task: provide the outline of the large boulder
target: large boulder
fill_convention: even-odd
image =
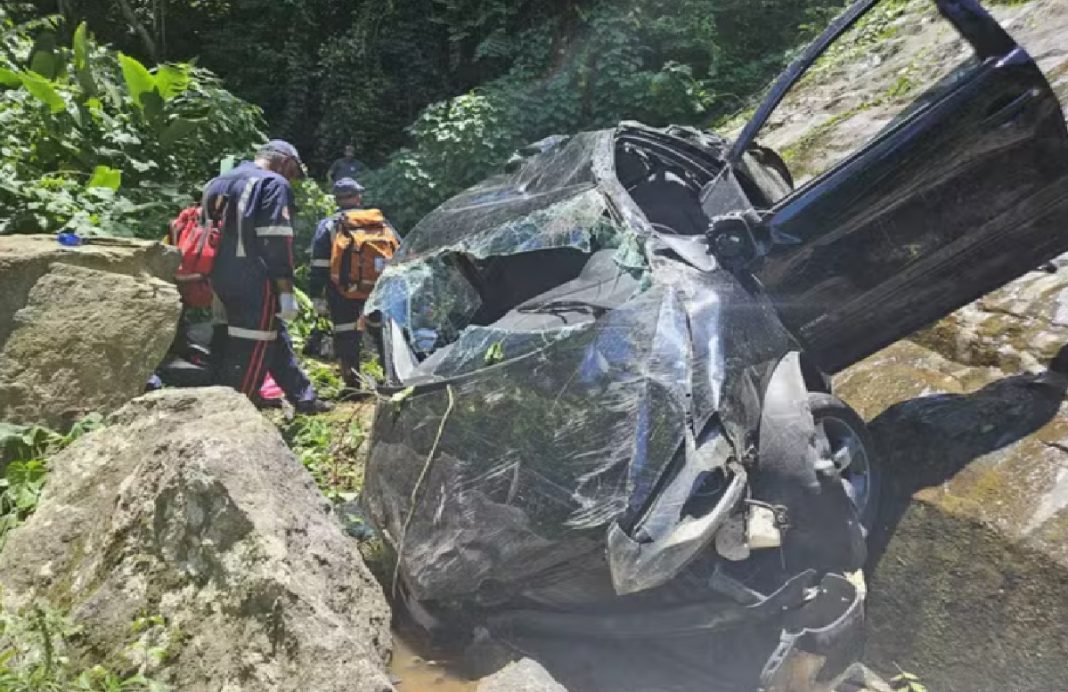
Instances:
[[[146,241],[119,241],[106,245],[65,248],[50,236],[0,236],[0,419],[20,423],[41,423],[61,429],[90,411],[110,412],[139,393],[173,340],[181,309],[176,287],[170,282],[179,258],[175,250]]]
[[[84,630],[75,643],[87,661],[103,661],[118,670],[141,669],[178,690],[294,690],[381,692],[392,689],[383,666],[391,648],[390,612],[382,592],[307,472],[286,446],[275,428],[242,396],[227,388],[164,390],[135,399],[108,418],[106,427],[86,436],[50,460],[50,474],[36,514],[11,534],[0,556],[0,576],[7,608],[47,603],[67,611]]]
[[[476,692],[567,692],[566,688],[561,685],[537,662],[527,657],[520,660],[510,663],[498,672],[480,681]]]
[[[837,392],[866,417],[886,472],[881,519],[874,535],[868,604],[869,660],[876,668],[889,672],[899,666],[920,674],[929,687],[944,692],[1036,692],[1065,688],[1068,653],[1068,408],[1064,401],[1068,377],[1038,365],[1053,353],[1061,328],[1048,319],[1057,308],[1049,287],[1065,281],[1064,268],[1055,276],[1034,272],[985,300],[963,309],[917,337],[924,345],[902,341],[837,376]],[[1019,305],[1019,314],[995,313],[987,308],[1012,295],[1051,297]],[[1019,334],[1027,332],[1035,337],[1021,342]],[[1032,365],[1032,372],[1018,371],[1022,365]]]

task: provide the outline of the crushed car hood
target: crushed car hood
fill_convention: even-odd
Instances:
[[[687,239],[665,237],[654,229],[619,182],[612,151],[620,130],[582,133],[541,153],[515,173],[499,176],[452,199],[421,222],[408,239],[398,262],[387,270],[370,301],[390,325],[388,352],[410,356],[411,369],[393,373],[392,399],[378,405],[365,496],[372,517],[399,554],[401,577],[415,599],[494,598],[564,581],[577,556],[603,554],[609,527],[642,524],[643,540],[655,545],[685,518],[694,483],[704,483],[710,498],[728,491],[728,464],[751,455],[763,391],[775,365],[797,346],[761,293],[715,263],[703,249],[688,262]],[[696,548],[672,545],[665,563],[650,562],[639,547],[628,546],[629,567],[616,565],[618,590],[640,590],[670,577]],[[577,265],[543,287],[510,285],[547,275],[569,262]],[[520,293],[523,299],[506,310],[485,311],[497,295]],[[478,285],[496,261],[513,262],[492,286]],[[684,469],[701,471],[673,490],[670,480]],[[649,505],[656,490],[662,495],[654,512]],[[704,147],[709,159],[722,150]]]

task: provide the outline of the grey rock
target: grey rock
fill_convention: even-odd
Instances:
[[[836,380],[838,393],[866,416],[886,473],[880,518],[871,542],[872,559],[867,610],[869,662],[878,670],[894,671],[897,664],[920,675],[929,688],[950,692],[1036,692],[1063,687],[1064,661],[1068,653],[1068,408],[1064,401],[1068,378],[1057,373],[1007,375],[998,368],[963,365],[913,343],[901,342],[842,373]]]
[[[145,381],[159,363],[173,339],[181,308],[176,288],[169,281],[178,260],[176,252],[153,242],[135,241],[120,246],[63,248],[52,237],[0,236],[0,419],[18,423],[40,423],[63,429],[85,414],[94,411],[108,413],[143,391]]]
[[[551,675],[537,662],[529,658],[525,658],[511,663],[493,675],[483,679],[477,687],[477,692],[568,692],[565,688],[553,679]]]
[[[381,692],[392,689],[383,665],[391,650],[390,611],[381,590],[362,561],[355,542],[346,537],[308,473],[288,449],[278,433],[244,397],[226,388],[163,390],[133,400],[109,418],[106,427],[88,435],[50,460],[50,475],[37,512],[11,535],[0,557],[0,576],[7,608],[46,602],[67,610],[84,631],[75,644],[87,662],[103,661],[119,670],[138,668],[179,690],[294,690]],[[149,644],[167,653],[159,661],[135,652]]]

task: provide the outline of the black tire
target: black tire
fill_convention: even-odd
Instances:
[[[819,392],[809,393],[809,403],[818,432],[823,428],[833,452],[837,444],[840,448],[844,437],[848,435],[864,454],[863,459],[851,459],[850,467],[857,465],[852,471],[847,467],[843,475],[843,482],[851,485],[847,492],[854,503],[863,526],[870,534],[877,518],[882,487],[882,468],[868,429],[862,418],[847,404],[831,394]],[[861,498],[859,491],[863,484],[864,491]]]

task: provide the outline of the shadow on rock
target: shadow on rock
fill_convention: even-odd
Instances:
[[[878,524],[869,543],[869,568],[876,569],[915,493],[921,489],[936,487],[953,478],[975,460],[1020,441],[1044,427],[1056,416],[1068,386],[1068,376],[1052,370],[1038,375],[1015,375],[996,381],[970,394],[941,394],[915,398],[892,406],[870,422],[869,429],[882,460],[883,473],[882,502]],[[1054,367],[1068,355],[1067,346],[1054,363]]]

